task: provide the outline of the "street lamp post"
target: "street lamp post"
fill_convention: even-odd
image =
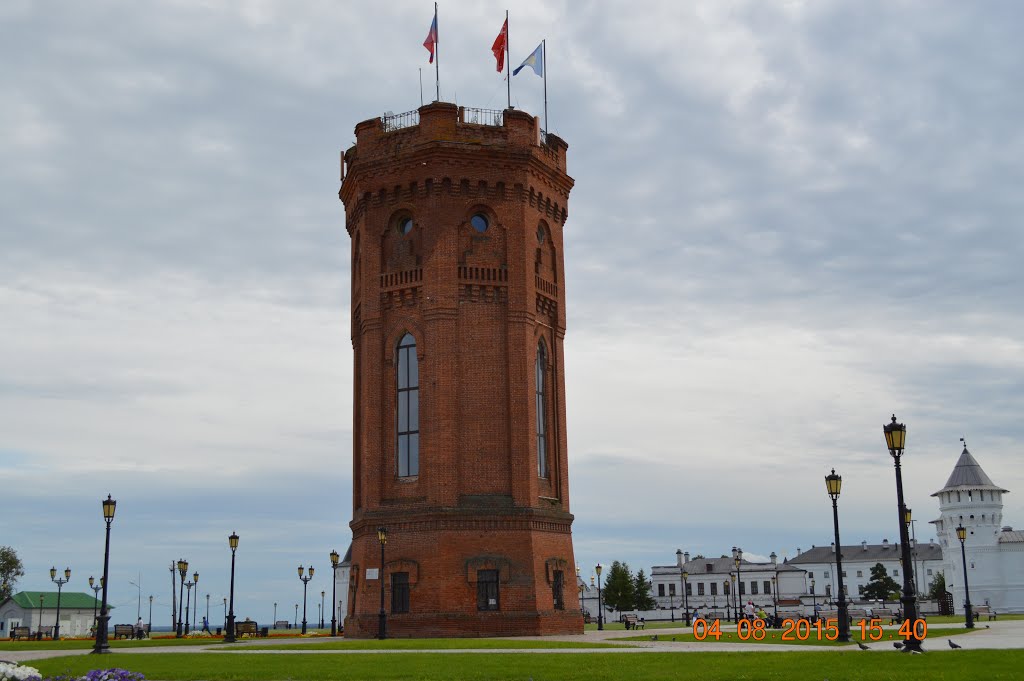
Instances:
[[[178,610],[178,620],[176,626],[176,638],[182,638],[183,634],[182,611],[180,607],[180,603],[184,598],[184,585],[188,567],[188,562],[182,558],[177,561],[177,567],[180,577],[179,599],[178,600],[179,605]]]
[[[115,515],[116,503],[108,493],[108,498],[102,502],[103,514],[106,526],[106,533],[103,576],[101,578],[102,593],[101,610],[97,622],[97,629],[94,646],[93,653],[100,654],[109,653],[108,636],[108,623],[109,617],[107,605],[107,592],[109,561],[110,529],[112,521]]]
[[[204,618],[204,629],[208,631],[210,622],[209,617],[209,613],[210,595],[208,592],[206,595],[206,614]]]
[[[739,597],[743,591],[741,577],[742,549],[738,547],[734,547],[733,553],[736,570],[737,584],[738,589],[736,594],[737,600],[736,599],[737,606],[736,621],[739,622],[740,610]]]
[[[812,596],[812,610],[814,613],[814,620],[816,623],[819,619],[816,602],[815,580],[812,578],[810,581],[810,592]]]
[[[916,595],[914,584],[913,567],[910,553],[909,536],[905,519],[906,515],[902,480],[901,459],[905,448],[906,428],[904,424],[898,423],[894,414],[890,423],[882,426],[888,448],[894,463],[896,479],[901,551],[901,562],[903,570],[903,593],[901,599],[905,619],[911,623],[912,633],[901,650],[908,652],[921,652],[921,644],[916,625],[918,617]]]
[[[154,597],[153,595],[150,595],[148,601],[149,599],[149,606],[148,623],[147,634],[150,638],[152,635],[152,608]]]
[[[838,590],[837,612],[839,632],[838,639],[841,642],[849,642],[850,638],[847,604],[843,582],[842,558],[837,505],[837,501],[841,492],[842,478],[836,474],[833,467],[831,474],[825,477],[827,493],[831,499],[833,508],[834,536],[836,551],[836,565],[835,570],[838,582]]]
[[[192,613],[192,631],[194,632],[196,629],[196,622],[198,610],[199,595],[198,584],[199,575],[198,572],[194,572],[193,579],[193,584],[196,588],[197,592],[197,601],[196,606]]]
[[[337,610],[336,587],[336,571],[339,565],[340,556],[336,550],[332,550],[330,554],[330,559],[332,567],[332,604],[331,635],[332,637],[337,635]],[[276,611],[276,603],[275,605],[275,613]]]
[[[38,632],[38,637],[41,641],[43,630],[43,618],[44,598],[44,594],[41,592],[39,597],[40,603],[39,611]]]
[[[222,597],[223,609],[223,613],[222,618],[224,630],[226,634],[227,628],[228,605],[228,601],[227,597]]]
[[[674,592],[670,589],[669,595],[670,599],[670,617],[672,622],[674,622]]]
[[[295,613],[293,623],[293,628],[297,628],[297,622],[298,604],[296,603],[294,607],[295,609]]]
[[[99,585],[95,585],[95,581],[93,576],[90,576],[88,580],[89,587],[94,591],[94,611],[92,631],[93,638],[96,634],[96,623],[97,607],[99,602],[98,595],[99,590],[103,587]]]
[[[684,570],[681,572],[684,601],[685,621],[687,627],[691,626],[690,613],[688,606],[688,570]]]
[[[771,578],[773,593],[773,627],[778,627],[778,580],[776,575]]]
[[[189,581],[184,584],[186,588],[186,603],[184,627],[184,633],[187,637],[190,631],[190,624],[191,620],[190,617],[191,607],[190,600],[191,588],[196,585],[194,581]]]
[[[235,635],[233,603],[234,597],[235,571],[235,556],[239,541],[239,536],[234,531],[228,536],[229,546],[231,553],[231,568],[229,593],[230,597],[230,608],[226,618],[224,642],[228,643],[235,642]],[[275,619],[276,617],[276,603],[275,605]]]
[[[598,599],[598,630],[604,630],[602,593],[601,582],[602,565],[599,563],[594,567],[597,575]]]
[[[303,582],[303,616],[301,634],[305,635],[307,632],[307,625],[306,608],[307,600],[306,598],[308,582],[314,577],[314,569],[311,565],[308,570],[308,576],[304,576],[304,568],[301,564],[297,570],[299,579]]]
[[[731,591],[729,587],[729,580],[722,580],[723,589],[723,593],[726,597],[725,612],[727,621],[731,621],[731,605],[730,601]]]
[[[277,602],[274,602],[273,604],[274,620],[274,624],[273,628],[275,629],[277,628],[276,623],[277,625],[277,606],[278,606]]]
[[[66,568],[64,572],[65,578],[63,579],[56,577],[57,573],[55,567],[51,567],[50,572],[51,581],[58,585],[58,594],[56,614],[55,624],[52,637],[53,640],[59,640],[59,622],[62,586],[70,580],[71,568]]]
[[[961,545],[961,549],[964,574],[965,596],[966,622],[966,628],[970,629],[974,628],[973,609],[970,600],[967,566],[965,548],[966,532],[966,528],[961,525],[956,528],[956,533]]]
[[[324,612],[325,603],[324,605],[325,597],[325,592],[323,589],[321,592],[320,617],[320,629],[324,628]]]
[[[386,639],[386,615],[385,608],[384,595],[385,586],[384,582],[385,576],[385,547],[387,540],[387,529],[383,525],[377,528],[378,539],[380,546],[381,554],[379,580],[380,584],[380,605],[378,627],[378,639],[382,640]]]
[[[739,616],[738,593],[736,587],[736,576],[734,573],[730,573],[729,577],[730,583],[730,591],[732,595],[733,613],[733,622],[738,624]]]

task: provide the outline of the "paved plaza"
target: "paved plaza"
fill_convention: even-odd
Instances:
[[[277,655],[307,654],[326,655],[346,655],[363,654],[376,655],[433,653],[485,654],[506,653],[541,654],[582,654],[605,653],[642,654],[649,652],[687,653],[741,651],[775,651],[795,653],[832,650],[838,653],[866,654],[875,651],[894,652],[895,628],[886,628],[883,640],[867,644],[870,651],[862,651],[855,645],[833,648],[811,645],[698,641],[672,641],[672,637],[690,633],[689,627],[681,626],[677,628],[662,628],[639,633],[620,630],[590,631],[580,635],[549,637],[525,637],[516,640],[592,643],[608,642],[620,644],[621,648],[481,649],[406,650],[273,650],[275,646],[322,643],[331,639],[323,637],[313,638],[283,638],[247,640],[228,645],[212,645],[118,648],[111,649],[111,656],[180,653],[225,654],[245,653]],[[1024,619],[981,624],[973,633],[942,637],[941,630],[962,631],[957,625],[937,626],[931,629],[932,636],[925,641],[924,650],[948,650],[950,639],[967,650],[988,649],[1024,649]],[[26,650],[0,650],[0,659],[17,662],[64,656],[89,654],[91,650],[33,650],[26,643]],[[644,641],[616,641],[636,635],[646,636]],[[723,635],[734,634],[735,628],[722,627]],[[892,632],[894,639],[887,638]]]

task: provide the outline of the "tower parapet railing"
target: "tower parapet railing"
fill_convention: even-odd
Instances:
[[[383,132],[390,132],[406,128],[415,126],[419,124],[419,110],[412,110],[403,113],[395,114],[387,113],[381,117]]]
[[[465,123],[497,127],[503,127],[504,116],[504,112],[500,110],[496,110],[466,107],[460,107],[462,115],[461,122]]]

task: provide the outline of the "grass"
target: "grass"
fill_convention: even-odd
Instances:
[[[775,652],[712,652],[696,654],[660,653],[560,653],[534,654],[410,653],[383,656],[371,653],[299,655],[179,653],[171,652],[158,655],[114,655],[103,658],[103,667],[121,667],[144,674],[146,678],[170,681],[337,681],[347,680],[374,681],[527,681],[618,681],[626,679],[654,681],[823,681],[961,681],[966,677],[998,681],[1019,679],[1024,660],[1024,650],[944,651],[912,656],[894,652],[887,654],[832,650],[795,653]],[[98,667],[96,657],[77,656],[42,660],[31,663],[46,676],[65,674],[80,675]]]
[[[95,642],[91,639],[63,639],[56,641],[48,639],[40,641],[24,641],[0,640],[0,651],[7,650],[78,650],[91,649]],[[180,639],[172,638],[158,638],[154,639],[134,640],[121,639],[108,641],[110,649],[178,646],[210,645],[222,643],[222,638],[184,638]]]
[[[337,651],[354,650],[429,650],[522,649],[591,649],[628,647],[614,643],[557,641],[553,640],[526,640],[511,638],[437,638],[435,639],[391,639],[384,641],[373,639],[332,640],[304,643],[258,646],[246,646],[245,650],[332,650]]]
[[[726,643],[745,643],[833,647],[844,647],[854,645],[857,640],[866,643],[878,643],[862,636],[859,626],[851,627],[851,643],[843,643],[830,641],[823,637],[819,639],[815,630],[806,640],[782,640],[782,631],[767,629],[765,639],[758,640],[751,636],[744,640],[740,639],[734,630],[723,630],[721,637],[717,642]],[[971,633],[971,630],[952,627],[930,627],[925,638],[946,637]],[[686,633],[675,633],[659,636],[659,642],[671,642],[690,643],[699,642],[690,631]],[[904,637],[898,635],[896,627],[884,629],[881,641],[903,641]],[[609,639],[613,641],[630,642],[650,641],[652,634]],[[703,642],[716,643],[714,636],[707,636]]]

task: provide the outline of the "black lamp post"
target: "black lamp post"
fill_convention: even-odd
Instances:
[[[379,577],[380,587],[380,604],[378,630],[378,639],[382,640],[386,639],[386,617],[384,595],[385,586],[384,582],[385,576],[385,547],[387,540],[387,530],[385,526],[381,526],[376,529],[381,550],[380,571]]]
[[[58,596],[57,603],[55,624],[52,637],[53,640],[59,640],[59,619],[60,611],[62,586],[70,580],[71,568],[66,568],[64,572],[65,578],[63,579],[56,577],[57,573],[55,567],[51,567],[50,572],[51,581],[58,585]]]
[[[603,608],[602,595],[601,580],[600,580],[602,569],[602,565],[599,563],[594,567],[597,575],[598,599],[598,630],[604,630],[603,613]]]
[[[778,628],[778,583],[777,576],[773,576],[771,579],[773,591],[773,626]]]
[[[849,621],[845,591],[843,583],[842,558],[837,505],[837,501],[841,491],[842,479],[833,468],[831,474],[825,477],[827,492],[832,501],[834,526],[834,535],[836,550],[836,569],[839,593],[837,602],[839,634],[837,640],[841,642],[849,642],[850,638],[849,629]]]
[[[966,620],[966,628],[974,628],[973,609],[970,600],[966,557],[965,548],[966,532],[966,528],[961,525],[956,528],[956,534],[961,544],[961,548],[964,574],[965,596]]]
[[[740,614],[739,596],[743,593],[741,577],[742,549],[738,547],[734,547],[733,553],[736,570],[737,585],[736,600],[737,606],[736,621],[739,622]]]
[[[98,596],[98,592],[102,587],[98,585],[95,585],[95,581],[93,576],[89,576],[88,581],[89,586],[94,592],[94,605],[93,628],[92,626],[93,635],[95,638],[96,626],[96,621],[97,609],[99,601]]]
[[[297,569],[299,579],[303,582],[303,616],[301,634],[305,635],[307,632],[306,606],[307,602],[306,595],[308,582],[314,577],[314,568],[310,565],[308,572],[309,572],[308,576],[304,576],[305,569],[301,564]]]
[[[277,606],[278,606],[277,602],[274,602],[273,606],[274,610],[274,624],[273,628],[276,629],[277,627]],[[226,610],[225,612],[225,617],[226,615]]]
[[[44,594],[40,592],[40,600],[38,630],[38,634],[40,641],[42,637],[43,627],[43,616],[44,598]]]
[[[177,561],[177,567],[180,577],[179,599],[178,618],[176,630],[176,638],[182,638],[183,634],[182,611],[180,607],[180,601],[184,599],[184,585],[188,567],[188,562],[182,558]]]
[[[810,592],[812,596],[812,607],[814,614],[814,621],[818,621],[819,619],[817,610],[816,599],[815,580],[812,578],[810,581]]]
[[[191,588],[195,585],[195,581],[189,581],[184,584],[186,591],[186,603],[184,627],[184,633],[187,637],[190,631],[190,600]],[[196,573],[196,578],[198,577],[198,573]]]
[[[147,635],[150,636],[152,635],[152,608],[154,597],[153,595],[149,595],[149,605],[148,624]]]
[[[738,624],[739,618],[738,593],[736,586],[736,576],[734,573],[730,573],[729,577],[730,583],[730,592],[732,593],[733,615],[733,622]]]
[[[901,467],[901,458],[905,449],[906,428],[904,424],[898,423],[894,414],[890,423],[883,426],[883,430],[889,451],[894,461],[896,479],[901,552],[901,560],[903,571],[903,593],[901,597],[904,616],[911,624],[913,631],[901,650],[908,652],[921,652],[921,644],[916,625],[918,615],[913,573],[913,566],[910,553],[909,538],[906,521],[906,506],[904,500]]]
[[[685,569],[681,572],[684,601],[685,621],[687,627],[691,626],[690,613],[688,606],[688,573]]]
[[[324,622],[325,592],[323,589],[321,592],[320,617],[320,629],[324,628]]]
[[[229,592],[230,598],[230,608],[226,618],[224,642],[228,643],[236,642],[235,635],[233,603],[235,576],[235,556],[239,541],[239,537],[234,531],[228,538],[231,554],[231,563],[230,586]],[[275,605],[275,618],[276,616],[276,603]]]
[[[101,579],[102,593],[101,610],[97,622],[97,628],[93,652],[99,654],[109,653],[108,636],[108,624],[109,616],[107,606],[107,592],[109,560],[110,530],[111,524],[115,514],[116,502],[108,493],[108,498],[102,502],[103,512],[106,528],[105,550],[103,575]]]
[[[332,550],[330,554],[330,559],[332,567],[332,604],[331,635],[332,637],[337,635],[337,621],[336,617],[337,613],[336,584],[336,573],[339,563],[340,556],[336,550]]]
[[[223,609],[223,627],[225,632],[227,632],[228,607],[228,601],[227,597],[222,597]]]
[[[194,572],[193,579],[193,584],[196,588],[197,592],[197,601],[196,606],[192,613],[192,631],[196,631],[196,624],[197,616],[199,605],[199,597],[198,582],[199,576],[198,572]]]
[[[670,589],[669,595],[670,599],[670,617],[672,622],[674,622],[674,592]]]
[[[297,622],[298,604],[296,603],[294,607],[295,607],[295,613],[293,623],[293,628],[297,628]]]
[[[725,607],[726,617],[727,621],[731,621],[731,604],[730,602],[731,590],[729,587],[730,580],[723,580],[723,593],[726,597],[726,602]]]

